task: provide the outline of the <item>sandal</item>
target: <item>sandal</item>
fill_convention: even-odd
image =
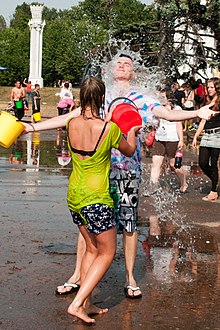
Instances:
[[[66,295],[77,292],[79,289],[80,287],[81,286],[75,283],[64,283],[64,285],[61,285],[65,288],[70,287],[72,288],[68,291],[62,292],[58,290],[58,286],[55,292],[58,295]]]
[[[218,194],[213,192],[210,193],[206,196],[201,199],[204,201],[210,201],[208,202],[216,201],[218,198]]]
[[[133,287],[130,285],[126,285],[128,286],[124,287],[124,292],[126,297],[130,299],[137,299],[142,298],[142,294],[141,293],[137,295],[134,294],[135,291],[140,291],[140,288],[138,287]],[[132,294],[129,294],[129,290],[133,291],[132,292]]]

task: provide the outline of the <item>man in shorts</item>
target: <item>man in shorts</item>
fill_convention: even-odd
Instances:
[[[26,96],[24,88],[21,85],[20,81],[16,81],[15,86],[12,90],[11,93],[11,102],[14,108],[15,116],[16,118],[20,120],[23,118],[24,114],[24,105],[23,101]]]

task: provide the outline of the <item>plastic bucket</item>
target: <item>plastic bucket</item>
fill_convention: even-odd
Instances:
[[[16,139],[22,132],[25,128],[25,126],[13,116],[10,114],[6,112],[2,111],[1,113],[0,111],[0,145],[6,148],[8,148],[13,144]]]
[[[33,114],[33,118],[35,122],[37,122],[41,121],[41,116],[40,112],[37,112]]]
[[[113,111],[112,116],[112,121],[116,123],[123,133],[127,134],[133,126],[137,126],[142,125],[142,119],[138,112],[136,107],[132,104],[124,103],[122,103],[117,105]]]
[[[22,109],[24,105],[23,106],[23,101],[21,100],[17,101],[15,101],[15,105],[16,109]]]

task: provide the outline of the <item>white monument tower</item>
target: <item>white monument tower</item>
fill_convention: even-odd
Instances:
[[[37,82],[42,88],[43,86],[42,69],[42,38],[43,30],[45,25],[45,21],[42,21],[42,14],[43,6],[39,5],[33,5],[31,6],[30,6],[32,17],[28,24],[30,28],[30,67],[29,79],[27,80],[31,81],[32,85],[35,85]]]

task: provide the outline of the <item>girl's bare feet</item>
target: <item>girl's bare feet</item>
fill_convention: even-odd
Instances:
[[[67,312],[72,316],[78,317],[80,319],[86,323],[90,324],[95,323],[95,319],[89,317],[84,308],[84,307],[80,306],[82,307],[75,307],[71,304],[68,309]]]
[[[109,311],[108,310],[107,308],[103,309],[98,307],[94,305],[87,305],[85,308],[86,311],[88,315],[100,315],[105,314]]]

